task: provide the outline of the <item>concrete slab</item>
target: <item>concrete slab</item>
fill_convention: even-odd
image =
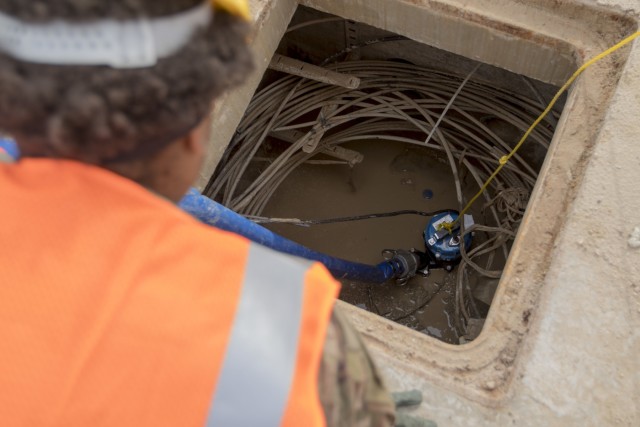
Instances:
[[[640,227],[640,200],[637,183],[640,177],[640,42],[605,60],[586,72],[572,89],[517,240],[511,253],[482,336],[466,346],[450,346],[351,306],[345,307],[371,348],[394,390],[417,388],[425,393],[424,403],[416,411],[444,425],[640,425],[640,357],[640,250],[629,240],[636,227]],[[305,5],[362,22],[551,83],[560,84],[578,64],[636,30],[640,15],[638,0],[527,0],[368,0],[304,0]],[[253,45],[260,64],[253,77],[241,90],[221,99],[211,121],[218,139],[212,143],[200,184],[205,185],[240,119],[297,4],[294,0],[253,1],[252,10],[259,23]]]

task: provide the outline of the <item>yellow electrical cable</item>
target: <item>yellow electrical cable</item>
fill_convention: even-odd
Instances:
[[[500,158],[498,166],[481,188],[467,204],[461,212],[456,220],[452,223],[442,224],[442,228],[446,228],[448,230],[452,230],[455,223],[460,221],[463,216],[486,189],[504,166],[523,144],[533,130],[544,118],[551,110],[559,98],[575,80],[580,74],[593,64],[621,48],[640,36],[640,30],[606,50],[586,62],[574,72],[574,73],[557,92],[546,108],[528,129],[510,153]]]

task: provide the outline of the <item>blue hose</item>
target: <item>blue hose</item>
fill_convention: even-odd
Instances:
[[[191,189],[179,204],[182,209],[209,225],[244,236],[250,240],[281,252],[320,262],[338,279],[347,279],[366,282],[382,283],[403,273],[402,266],[393,260],[385,261],[375,266],[367,265],[336,258],[313,250],[280,236],[265,228],[247,219],[233,211],[201,194],[196,189]]]

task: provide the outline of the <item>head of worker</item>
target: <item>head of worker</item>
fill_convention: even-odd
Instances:
[[[246,0],[0,0],[0,23],[7,31],[0,46],[0,129],[15,137],[23,157],[43,157],[78,161],[104,168],[132,180],[173,201],[178,201],[198,176],[205,150],[206,141],[212,136],[207,123],[214,101],[224,92],[244,81],[252,66],[247,40],[250,29]],[[37,24],[38,31],[11,40],[12,22]]]

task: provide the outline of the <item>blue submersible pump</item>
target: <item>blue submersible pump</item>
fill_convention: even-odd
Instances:
[[[469,249],[472,242],[472,234],[468,233],[461,237],[461,229],[459,223],[456,222],[459,214],[455,211],[447,211],[433,216],[429,222],[424,232],[424,239],[428,255],[432,268],[445,268],[448,272],[461,260],[461,245],[464,245],[466,251]],[[470,228],[473,224],[473,219],[471,215],[464,215],[464,221],[465,229]],[[444,226],[450,224],[455,224],[453,229],[449,230]]]

